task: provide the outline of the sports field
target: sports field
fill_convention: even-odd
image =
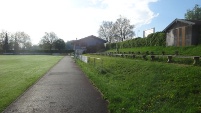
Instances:
[[[25,91],[41,77],[53,66],[61,59],[63,58],[63,56],[59,56],[41,55],[0,55],[0,112],[1,112],[12,102]]]

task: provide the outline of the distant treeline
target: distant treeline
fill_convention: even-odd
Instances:
[[[50,54],[57,53],[66,54],[71,53],[75,50],[17,50],[19,51],[12,50],[8,50],[6,51],[0,50],[0,54]]]
[[[106,45],[106,48],[109,49],[116,49],[116,45],[119,48],[129,48],[138,47],[153,46],[166,46],[166,38],[165,33],[159,32],[155,32],[157,33],[153,33],[144,38],[142,38],[140,37],[125,41],[116,43],[111,43]]]

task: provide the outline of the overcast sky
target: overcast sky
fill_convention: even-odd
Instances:
[[[12,33],[19,31],[23,31],[28,34],[31,38],[33,44],[38,44],[41,37],[45,35],[45,32],[55,32],[58,36],[60,38],[64,39],[64,41],[73,40],[83,38],[92,35],[98,36],[98,31],[99,27],[103,21],[115,21],[121,15],[131,20],[131,24],[133,24],[136,26],[134,30],[138,36],[142,36],[142,31],[154,27],[156,28],[156,31],[162,31],[173,19],[178,18],[184,18],[184,14],[187,9],[191,9],[197,4],[201,5],[201,0],[0,0],[0,15],[1,13],[0,22],[0,30],[5,30]]]

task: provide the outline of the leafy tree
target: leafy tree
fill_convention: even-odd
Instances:
[[[71,40],[73,41],[67,41],[66,44],[66,49],[69,50],[74,50],[74,44],[75,40]]]
[[[3,30],[0,34],[0,50],[3,50],[3,47],[5,38],[7,31],[5,31]]]
[[[39,44],[41,48],[42,46],[43,49],[47,49],[52,50],[52,49],[54,46],[55,41],[59,39],[58,38],[57,35],[53,32],[47,33],[46,31],[45,34],[42,38]]]
[[[14,46],[14,50],[17,51],[19,50],[19,44],[17,38],[15,38]]]
[[[201,7],[197,4],[196,4],[193,9],[188,9],[186,13],[185,14],[185,19],[192,20],[201,20]]]
[[[0,50],[1,50],[5,47],[3,47],[5,43],[5,38],[7,34],[8,43],[9,49],[12,50],[26,49],[30,49],[32,46],[31,40],[29,35],[24,32],[8,33],[6,31],[2,31],[0,34]]]
[[[56,40],[54,44],[55,48],[56,49],[60,50],[65,49],[65,43],[63,39],[59,39],[57,40]]]
[[[6,51],[9,50],[8,37],[7,32],[6,34],[4,42],[3,47],[4,52],[8,52]]]
[[[105,40],[110,43],[111,43],[112,39],[114,36],[115,35],[114,26],[113,22],[109,21],[104,21],[103,20],[102,25],[101,24],[98,32],[99,33],[99,37]]]
[[[114,24],[115,34],[115,38],[119,41],[121,40],[122,41],[126,39],[132,38],[135,34],[133,30],[134,29],[134,25],[132,25],[130,24],[130,20],[121,16],[120,15],[120,19],[119,17]]]

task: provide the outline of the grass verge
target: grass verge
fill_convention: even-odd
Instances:
[[[176,64],[171,64],[159,62],[155,62],[138,60],[118,58],[107,57],[103,56],[94,56],[92,57],[97,57],[103,60],[102,64],[99,64],[97,60],[94,64],[90,63],[88,64],[78,61],[78,63],[82,69],[88,77],[103,94],[105,99],[109,100],[109,109],[111,113],[139,113],[143,112],[154,113],[152,112],[161,113],[165,112],[172,113],[200,113],[201,111],[201,67],[184,65]]]
[[[41,77],[55,64],[62,58],[64,57],[60,56],[56,56],[38,55],[14,55],[16,56],[10,55],[3,55],[1,56],[0,57],[0,112],[1,112],[12,102],[28,88],[33,84]]]

